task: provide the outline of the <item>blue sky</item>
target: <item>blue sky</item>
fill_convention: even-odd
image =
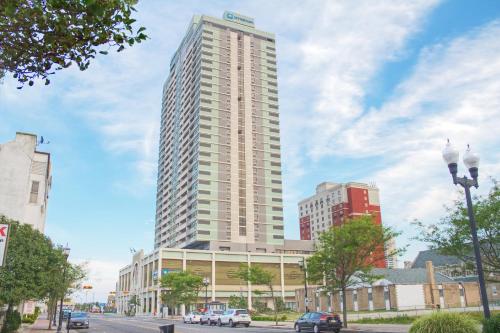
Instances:
[[[437,221],[444,211],[443,205],[451,202],[457,195],[441,157],[441,150],[448,136],[462,150],[468,142],[482,155],[480,195],[489,189],[488,177],[498,177],[500,170],[500,62],[500,2],[493,0],[471,1],[382,1],[147,1],[138,4],[137,22],[146,27],[151,39],[121,53],[99,56],[84,73],[72,68],[54,75],[49,86],[40,84],[17,91],[15,81],[7,79],[0,86],[0,142],[12,140],[17,130],[43,135],[51,143],[40,148],[52,153],[53,185],[48,208],[47,234],[58,243],[69,243],[74,262],[87,261],[90,272],[89,282],[95,286],[96,299],[104,299],[107,292],[114,289],[118,269],[130,261],[129,248],[151,250],[153,245],[156,167],[162,85],[167,76],[169,61],[181,39],[193,14],[201,13],[221,17],[224,10],[232,10],[254,17],[258,28],[276,33],[278,61],[284,183],[286,238],[298,238],[296,202],[313,193],[316,184],[322,181],[375,181],[381,192],[383,222],[404,232],[397,245],[412,244],[403,259],[412,259],[425,245],[410,240],[416,232],[409,222],[416,218],[428,224]]]

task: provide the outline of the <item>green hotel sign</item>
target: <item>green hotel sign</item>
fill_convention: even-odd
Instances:
[[[225,11],[223,15],[223,19],[251,27],[255,27],[254,23],[254,19],[240,14],[228,11]]]

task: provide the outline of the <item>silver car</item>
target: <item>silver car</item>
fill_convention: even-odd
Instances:
[[[75,328],[89,328],[89,317],[87,313],[83,312],[71,312],[68,318],[67,327],[68,328],[70,329]]]
[[[216,325],[218,321],[220,316],[225,312],[221,310],[214,310],[210,309],[207,312],[203,313],[203,314],[200,319],[200,324],[202,325],[206,323],[207,324],[212,325]]]

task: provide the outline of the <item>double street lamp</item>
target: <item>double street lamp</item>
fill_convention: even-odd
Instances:
[[[460,185],[464,188],[466,198],[469,221],[472,237],[477,270],[484,315],[485,318],[490,318],[490,313],[487,295],[481,256],[477,234],[477,230],[476,223],[473,212],[473,208],[470,190],[471,187],[478,188],[478,176],[479,156],[470,149],[469,144],[464,155],[463,162],[468,169],[471,177],[470,179],[466,176],[460,177],[457,176],[458,168],[457,164],[459,157],[459,152],[451,144],[448,139],[448,143],[443,151],[443,157],[448,166],[450,172],[455,185]]]
[[[67,260],[69,256],[70,250],[68,247],[66,247],[61,250],[63,250],[63,254],[66,260],[63,266],[63,282],[62,280],[64,290],[63,291],[61,297],[60,303],[59,318],[59,322],[57,330],[58,333],[62,332],[63,311],[63,305],[64,299],[66,292],[66,285],[65,287],[66,280],[66,276]]]
[[[304,276],[304,288],[305,292],[304,295],[305,307],[306,313],[309,312],[308,304],[309,304],[308,294],[307,281],[307,275],[305,259],[306,258],[302,258],[299,262],[299,267],[303,270]]]
[[[210,283],[210,279],[208,277],[204,277],[203,280],[203,284],[205,287],[205,310],[208,310],[208,287]]]

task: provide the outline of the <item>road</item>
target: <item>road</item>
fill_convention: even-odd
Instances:
[[[90,320],[90,329],[71,330],[71,333],[150,333],[154,332],[159,333],[159,326],[171,323],[175,323],[175,333],[265,333],[269,332],[276,333],[293,333],[294,329],[278,328],[238,327],[236,328],[211,326],[195,324],[185,324],[179,321],[170,321],[151,318],[139,317],[125,317],[114,315],[100,315],[92,314]],[[367,326],[356,329],[343,329],[341,333],[375,333],[373,332],[381,333],[408,332],[408,329],[394,330],[394,327],[387,329],[381,325],[376,328]]]
[[[228,327],[222,327],[193,324],[184,324],[178,321],[173,322],[169,321],[149,318],[133,317],[133,318],[117,316],[110,316],[92,315],[90,319],[90,329],[71,330],[71,333],[146,333],[154,332],[159,333],[159,326],[169,323],[175,323],[175,333],[217,333],[222,332],[231,333],[236,331],[243,333],[260,333],[272,331],[278,333],[290,333],[294,332],[293,330],[283,329],[256,328],[252,327],[247,328],[243,327],[232,328]]]

